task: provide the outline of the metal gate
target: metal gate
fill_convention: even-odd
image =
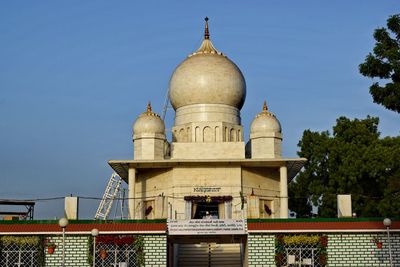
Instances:
[[[21,266],[28,267],[39,267],[40,263],[39,262],[38,248],[34,245],[24,245],[12,244],[8,244],[2,246],[0,257],[0,266],[5,267],[23,267]]]
[[[102,267],[114,266],[123,267],[140,267],[137,263],[137,254],[132,245],[127,244],[123,245],[109,244],[103,244],[99,243],[101,244],[96,244],[96,251],[94,261],[95,259],[95,266]]]
[[[288,266],[299,267],[299,266],[304,267],[310,266],[311,267],[321,267],[320,260],[319,256],[320,256],[318,249],[315,245],[299,245],[295,246],[289,246],[285,248],[286,256],[286,261],[284,266]]]
[[[242,249],[242,245],[238,243],[227,244],[209,243],[202,243],[198,244],[177,244],[176,246],[178,257],[178,259],[174,266],[185,267],[191,267],[196,266],[203,267],[221,267],[225,266],[234,267],[240,267],[243,265],[242,262],[243,256]]]

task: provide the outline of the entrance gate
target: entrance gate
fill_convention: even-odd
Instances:
[[[195,236],[169,236],[168,241],[169,261],[168,266],[175,267],[229,267],[241,267],[245,265],[245,248],[247,239],[247,235],[236,235],[230,236],[224,235],[212,236],[208,235],[200,236]]]
[[[175,266],[184,267],[202,266],[207,267],[239,267],[243,266],[242,259],[243,259],[242,246],[240,243],[225,244],[211,243],[201,243],[199,244],[175,244],[177,259]]]
[[[242,219],[195,219],[191,220],[170,220],[167,222],[168,236],[168,266],[175,267],[193,267],[197,266],[206,267],[240,267],[245,265],[244,251],[247,244],[247,228],[246,221]]]

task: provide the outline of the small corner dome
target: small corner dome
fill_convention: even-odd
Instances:
[[[274,114],[268,111],[265,101],[264,104],[263,111],[256,115],[254,119],[251,124],[250,131],[251,134],[274,133],[280,133],[282,132],[281,125],[279,121]]]
[[[165,125],[163,121],[158,114],[152,112],[150,102],[147,107],[147,111],[142,113],[136,120],[133,125],[133,133],[134,135],[143,134],[164,134],[165,130]]]
[[[181,107],[194,104],[223,104],[235,107],[241,109],[244,103],[246,95],[246,85],[244,77],[237,65],[216,49],[209,38],[208,25],[208,20],[206,17],[206,23],[204,39],[200,47],[197,51],[190,55],[177,67],[171,77],[169,85],[169,95],[172,106],[175,110]]]

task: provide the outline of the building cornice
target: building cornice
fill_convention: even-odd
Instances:
[[[126,181],[128,180],[128,172],[129,168],[134,168],[138,170],[142,169],[161,168],[172,168],[180,166],[197,167],[214,165],[212,166],[228,166],[226,165],[242,167],[277,167],[286,166],[288,171],[288,181],[292,180],[302,168],[307,159],[303,158],[275,158],[273,159],[226,159],[228,160],[220,159],[193,159],[185,160],[181,159],[149,160],[110,160],[108,163],[118,175]]]

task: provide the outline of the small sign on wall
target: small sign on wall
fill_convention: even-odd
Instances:
[[[239,235],[246,234],[247,230],[247,225],[245,219],[199,219],[195,220],[167,220],[168,234],[171,235],[233,235]]]
[[[205,193],[216,192],[220,192],[221,188],[222,187],[194,187],[193,190],[193,192],[200,193]]]

